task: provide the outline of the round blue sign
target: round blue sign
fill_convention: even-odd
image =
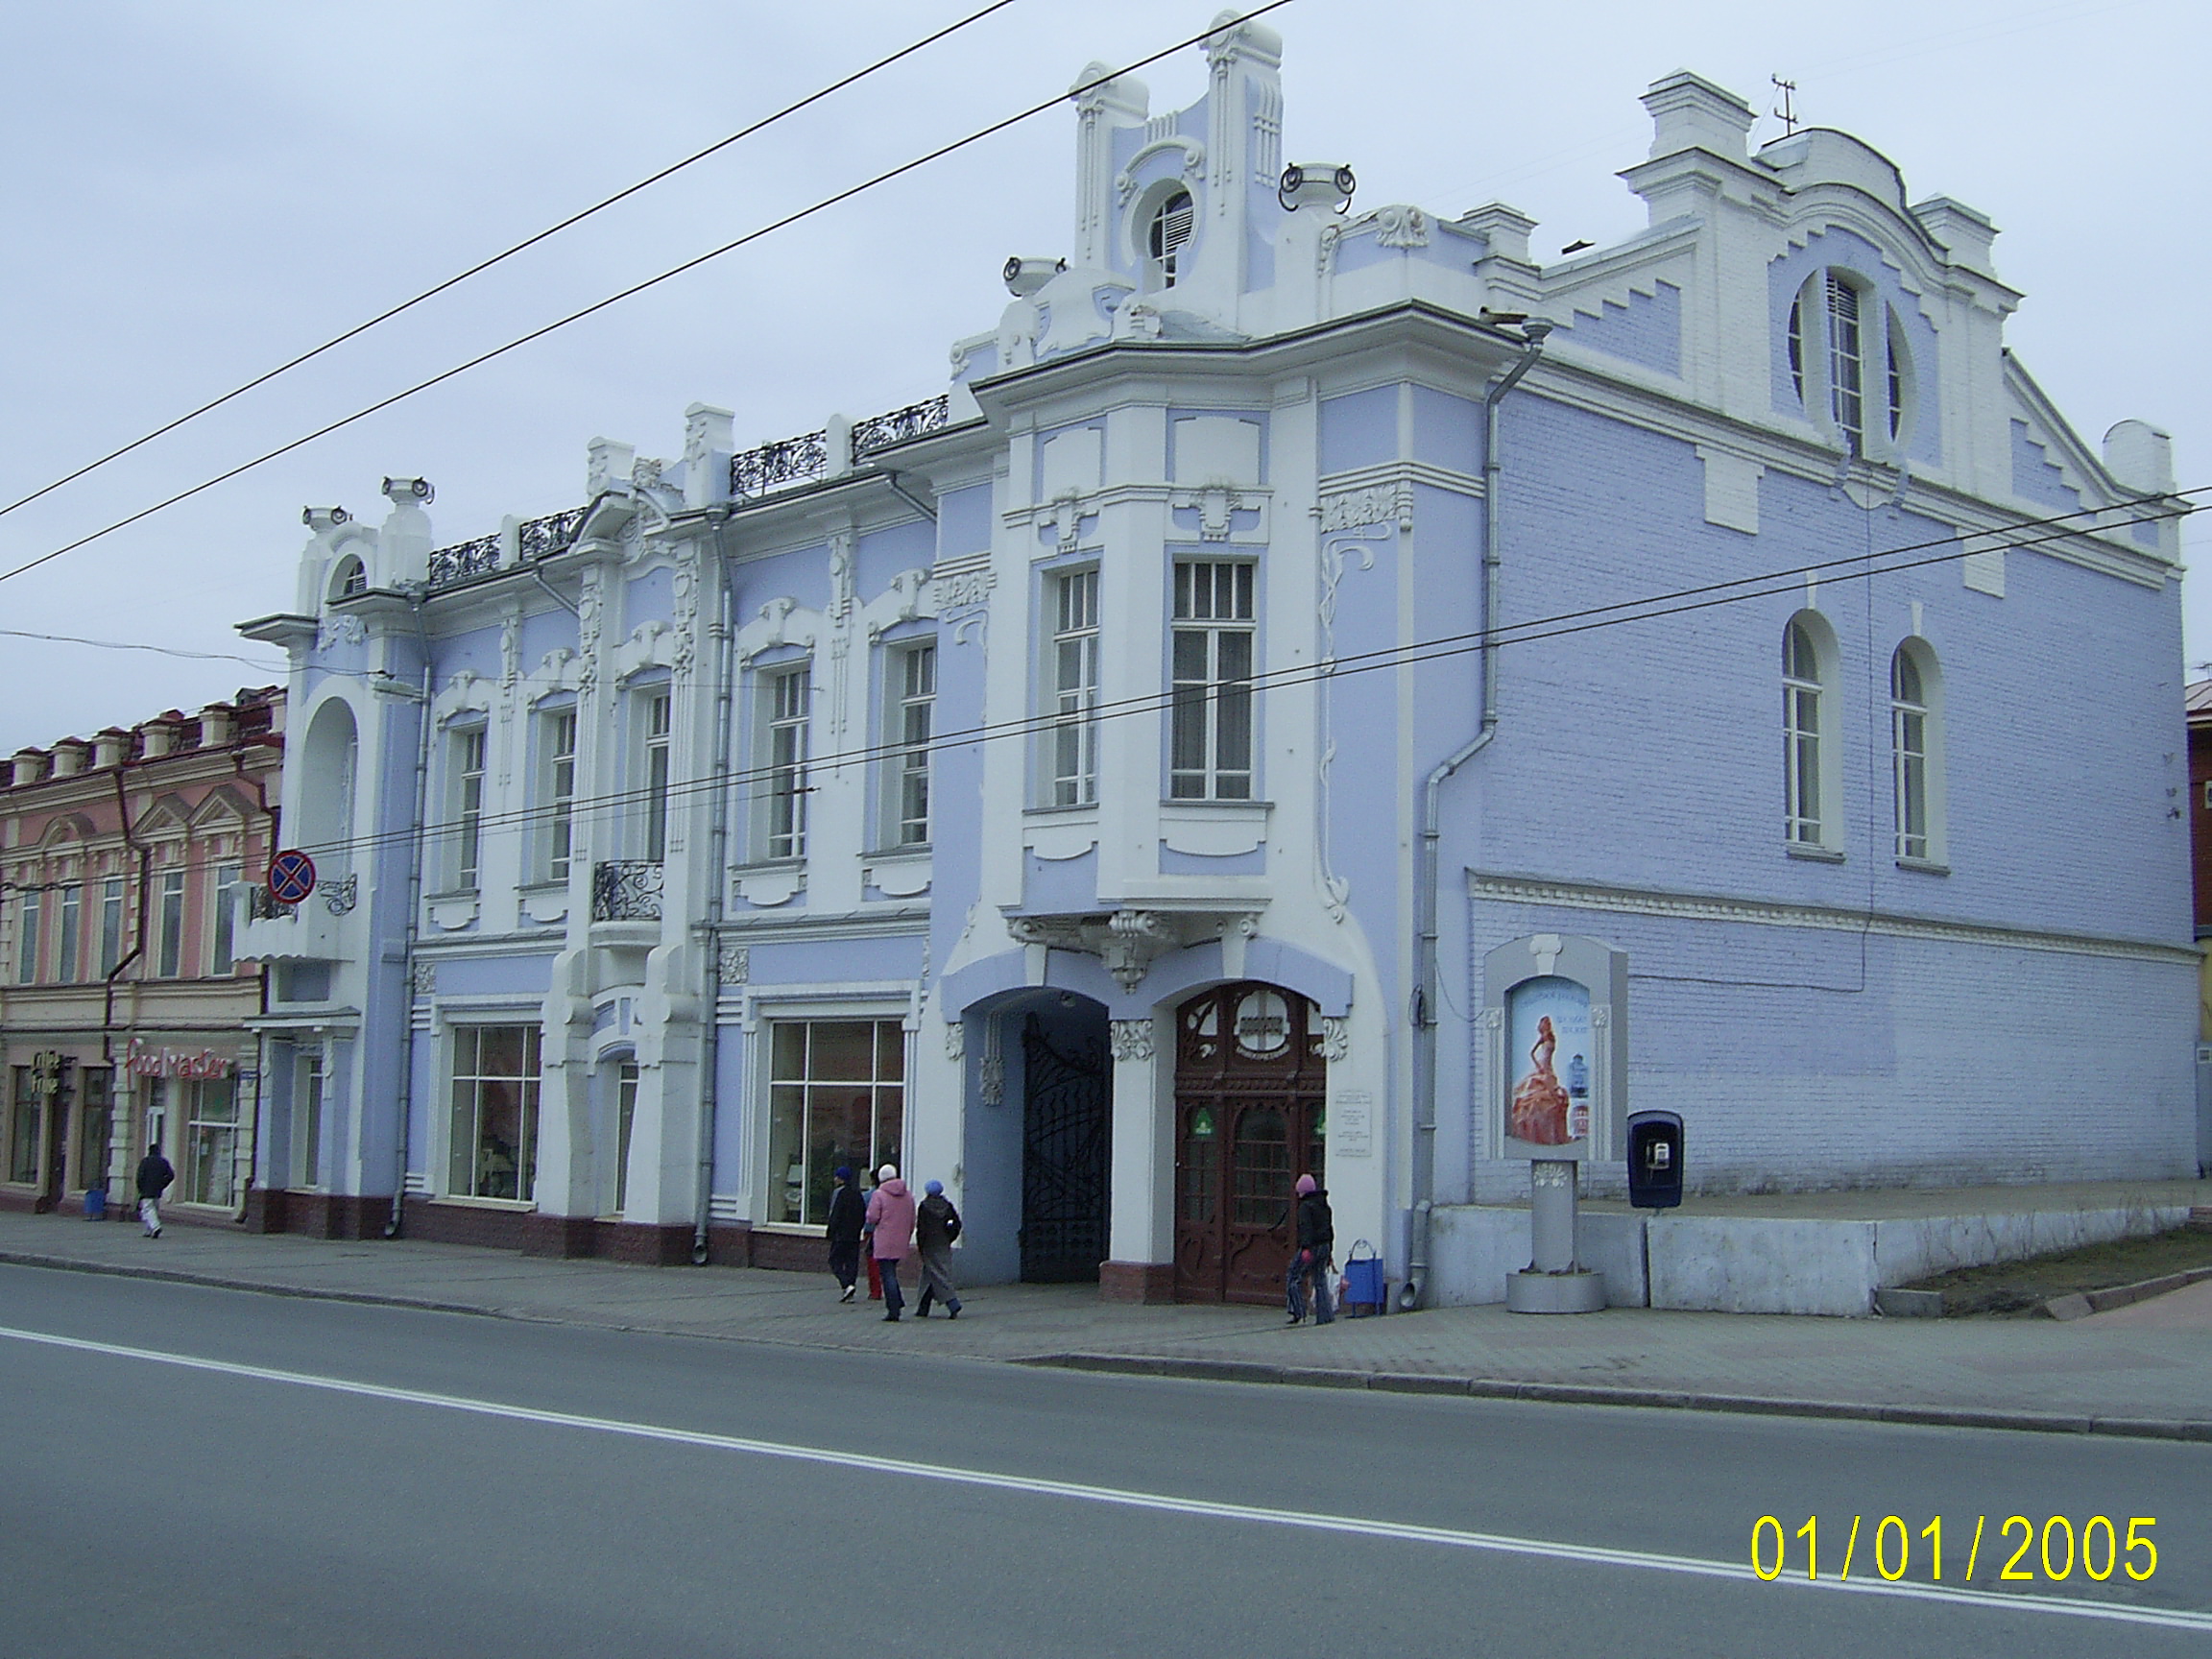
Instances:
[[[316,871],[313,861],[305,853],[296,850],[285,850],[276,854],[269,867],[267,884],[271,897],[280,903],[295,904],[304,902],[313,891],[316,883]]]

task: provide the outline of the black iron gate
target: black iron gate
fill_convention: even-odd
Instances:
[[[1095,1282],[1107,1252],[1110,1161],[1110,1116],[1103,1048],[1088,1044],[1065,1050],[1046,1038],[1036,1016],[1030,1015],[1022,1034],[1025,1080],[1021,1277],[1025,1282]]]

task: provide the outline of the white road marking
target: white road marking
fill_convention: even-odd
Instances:
[[[968,1469],[550,1410],[2,1327],[0,1337],[73,1351],[145,1361],[197,1371],[507,1420],[853,1470],[1142,1510],[1575,1563],[1761,1584],[1751,1568],[1744,1564],[1359,1518],[1308,1513]],[[2212,1632],[2212,1612],[2151,1608],[2056,1596],[2013,1594],[1901,1582],[1784,1576],[1768,1585],[1947,1603],[1990,1611],[2079,1618],[2138,1625]]]

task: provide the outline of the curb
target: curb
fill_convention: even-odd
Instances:
[[[2212,1421],[2086,1416],[1960,1407],[1889,1406],[1646,1388],[1527,1382],[1431,1373],[1396,1373],[1282,1365],[1264,1361],[1186,1358],[1071,1352],[1010,1357],[961,1356],[985,1362],[1144,1377],[1548,1403],[1694,1410],[1936,1427],[1984,1429],[2212,1443]],[[27,1252],[0,1250],[0,1263],[153,1281],[295,1298],[552,1324],[733,1339],[617,1324],[612,1325],[403,1294],[260,1283],[177,1268],[102,1262]],[[747,1337],[779,1346],[817,1348],[822,1344]]]
[[[1551,1383],[1432,1374],[1347,1371],[1273,1365],[1262,1362],[1064,1353],[1016,1359],[1020,1364],[1127,1375],[1570,1404],[1772,1415],[1905,1425],[2083,1434],[2212,1443],[2212,1421],[2104,1417],[1959,1407],[1890,1406],[1583,1384]]]
[[[527,1317],[482,1305],[454,1303],[402,1294],[260,1283],[190,1270],[144,1265],[108,1263],[34,1253],[0,1250],[0,1263],[178,1284],[277,1296],[508,1319]]]
[[[2051,1318],[2067,1321],[2134,1304],[2212,1279],[2212,1267],[2197,1267],[2118,1286],[2074,1293],[2051,1299],[2042,1305],[2042,1310]]]

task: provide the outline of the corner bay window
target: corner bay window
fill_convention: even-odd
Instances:
[[[1242,563],[1179,560],[1174,566],[1170,741],[1170,797],[1177,799],[1250,799],[1252,795],[1252,697],[1250,684],[1254,661],[1254,565]]]
[[[458,1027],[454,1029],[447,1191],[450,1195],[525,1201],[533,1197],[538,1134],[541,1032],[536,1025]]]
[[[1058,575],[1052,580],[1053,618],[1051,675],[1053,700],[1049,731],[1050,805],[1072,806],[1094,804],[1097,797],[1097,706],[1099,684],[1098,572],[1095,568]]]
[[[832,1173],[841,1164],[859,1171],[902,1160],[904,1035],[899,1019],[839,1021],[776,1021],[770,1026],[769,1146],[765,1214],[773,1222],[813,1225],[826,1223]]]

